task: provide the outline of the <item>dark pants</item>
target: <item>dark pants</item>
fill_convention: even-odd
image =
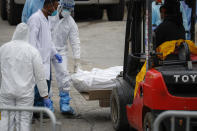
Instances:
[[[41,97],[38,90],[37,85],[36,85],[34,89],[35,93],[34,98],[34,106],[44,107],[43,97]],[[51,80],[47,80],[48,92],[49,94],[51,85]]]

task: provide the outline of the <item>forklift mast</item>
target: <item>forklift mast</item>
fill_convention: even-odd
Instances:
[[[195,30],[196,16],[196,0],[188,0],[188,3],[187,3],[189,7],[193,8],[192,9],[191,20],[191,31],[190,29],[191,35],[191,40],[195,42]]]
[[[131,82],[135,77],[137,73],[138,73],[146,59],[149,63],[149,58],[152,46],[152,8],[152,1],[154,0],[130,0],[128,14],[127,18],[126,33],[125,42],[124,61],[124,68],[123,75],[125,79]],[[148,66],[149,64],[147,64],[147,68]]]

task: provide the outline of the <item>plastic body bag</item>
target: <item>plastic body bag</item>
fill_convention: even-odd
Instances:
[[[121,66],[118,66],[109,68],[105,69],[102,69],[94,68],[90,71],[86,71],[80,70],[75,74],[74,73],[71,77],[73,82],[74,87],[80,92],[85,92],[90,90],[107,89],[111,89],[116,86],[115,82],[112,80],[116,78],[116,77],[123,69],[123,67]]]

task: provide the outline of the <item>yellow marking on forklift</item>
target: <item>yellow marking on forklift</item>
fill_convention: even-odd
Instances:
[[[1,111],[0,113],[0,121],[1,119]]]
[[[136,78],[136,82],[134,94],[134,99],[136,95],[139,87],[139,83],[143,81],[146,73],[146,63],[147,63],[146,61],[138,74],[137,74]]]

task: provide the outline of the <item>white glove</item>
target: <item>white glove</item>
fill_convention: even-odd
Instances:
[[[80,68],[80,59],[74,59],[74,73],[77,73]]]

